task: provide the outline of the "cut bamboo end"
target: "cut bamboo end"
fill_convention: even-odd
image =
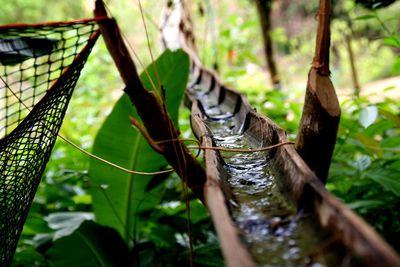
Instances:
[[[319,74],[317,69],[311,68],[309,73],[307,89],[311,92],[315,93],[315,97],[316,97],[315,101],[319,103],[322,108],[332,117],[339,117],[341,112],[340,111],[340,107],[337,95],[334,87],[329,77],[325,76]]]

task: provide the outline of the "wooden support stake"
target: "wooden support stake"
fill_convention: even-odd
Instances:
[[[152,92],[145,89],[140,80],[135,65],[125,44],[115,19],[111,19],[100,22],[100,29],[108,49],[115,63],[126,86],[125,91],[136,108],[149,135],[155,142],[165,140],[171,140],[171,142],[164,142],[159,145],[162,149],[161,153],[182,179],[200,200],[204,201],[203,191],[203,187],[206,181],[206,175],[204,170],[179,138],[179,134],[174,125],[160,99]],[[108,16],[102,0],[96,0],[95,9],[94,13],[96,17]]]
[[[319,21],[316,45],[315,55],[311,69],[309,73],[304,106],[298,136],[296,142],[296,148],[298,152],[310,168],[325,185],[327,178],[331,160],[336,141],[337,132],[340,118],[340,109],[338,99],[335,90],[329,77],[329,72],[330,20],[331,4],[329,0],[320,0]]]

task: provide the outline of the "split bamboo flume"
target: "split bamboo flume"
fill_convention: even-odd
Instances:
[[[204,153],[207,180],[204,190],[204,199],[213,220],[227,266],[394,266],[400,266],[400,259],[394,250],[382,240],[371,227],[345,205],[330,194],[322,183],[308,167],[290,143],[269,150],[249,153],[218,151],[206,149]],[[164,47],[172,49],[183,48],[191,58],[191,74],[186,95],[186,103],[191,109],[192,131],[205,147],[216,146],[230,148],[247,148],[252,149],[288,142],[287,138],[283,130],[268,118],[256,112],[248,103],[243,95],[224,85],[215,73],[203,67],[196,53],[190,16],[183,2],[177,0],[167,8],[161,25]]]

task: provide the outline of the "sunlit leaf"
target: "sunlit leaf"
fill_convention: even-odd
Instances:
[[[393,76],[394,75],[399,75],[400,73],[400,57],[397,57],[394,61],[391,72]]]
[[[354,18],[354,20],[365,20],[374,19],[377,17],[374,15],[363,15],[361,16],[357,16],[359,17]]]
[[[58,213],[53,213],[44,218],[47,221],[48,225],[51,229],[56,230],[53,237],[53,240],[56,240],[62,237],[70,235],[73,232],[81,225],[81,223],[87,220],[94,220],[94,214],[89,212],[56,212]]]
[[[91,195],[76,195],[72,197],[73,201],[77,204],[84,204],[88,205],[92,203],[92,200]]]
[[[400,38],[397,36],[392,36],[384,38],[384,44],[387,45],[396,47],[400,47]]]
[[[369,106],[361,110],[359,120],[360,124],[365,128],[366,128],[372,124],[374,123],[378,116],[378,108],[375,106]]]

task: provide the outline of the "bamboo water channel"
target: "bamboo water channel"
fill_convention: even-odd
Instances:
[[[296,176],[309,175],[313,177],[311,173],[293,175],[290,170],[281,168],[289,168],[295,171],[303,170],[308,171],[304,166],[286,166],[285,159],[295,156],[293,146],[287,143],[286,147],[280,147],[265,151],[247,153],[223,151],[207,155],[218,172],[211,174],[219,177],[224,193],[228,210],[242,240],[249,252],[251,258],[260,266],[359,266],[358,261],[347,253],[345,247],[335,240],[335,236],[322,230],[317,217],[308,208],[306,203],[301,203],[301,195],[296,202],[291,198],[297,189],[288,187],[287,183],[293,183],[292,187],[297,185],[289,179],[296,179]],[[230,148],[255,149],[287,141],[282,131],[268,119],[254,112],[245,101],[241,95],[215,82],[215,77],[204,69],[199,77],[192,76],[192,82],[189,86],[187,96],[189,101],[192,105],[192,116],[193,130],[200,140],[206,136],[210,138],[214,146]],[[213,169],[209,164],[207,169]]]
[[[316,230],[317,226],[310,215],[302,211],[296,213],[296,207],[288,200],[279,184],[280,178],[273,166],[273,157],[274,151],[263,151],[248,153],[221,151],[219,160],[222,167],[221,171],[224,175],[225,187],[229,193],[227,196],[230,213],[242,235],[245,243],[248,247],[251,255],[260,266],[327,266],[325,258],[321,257],[316,248],[324,246],[324,241],[327,237],[320,231]],[[228,148],[255,149],[271,145],[257,135],[246,122],[237,117],[234,108],[238,108],[240,101],[231,106],[214,92],[215,83],[211,83],[209,89],[201,83],[194,82],[189,85],[188,93],[199,101],[202,118],[216,146]],[[329,266],[340,266],[344,256],[334,252]],[[214,78],[210,76],[202,79]],[[325,256],[330,253],[323,252]]]
[[[265,151],[246,153],[208,150],[204,151],[207,179],[204,191],[205,201],[215,225],[227,266],[400,266],[400,260],[396,252],[381,239],[372,228],[328,192],[321,182],[302,160],[292,145],[287,144]],[[215,146],[229,148],[258,148],[288,142],[284,131],[271,120],[252,109],[243,95],[225,86],[214,73],[203,67],[196,53],[194,42],[193,27],[184,2],[177,0],[167,8],[161,27],[164,45],[170,49],[182,48],[190,55],[192,62],[191,74],[186,96],[186,103],[191,109],[192,130],[204,146]]]

